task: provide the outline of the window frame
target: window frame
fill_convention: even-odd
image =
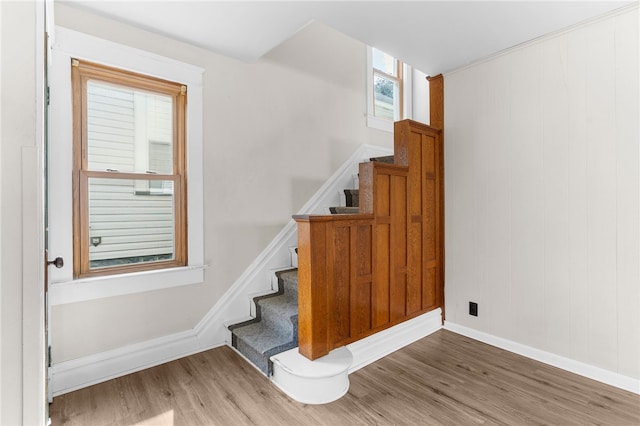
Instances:
[[[392,121],[397,121],[403,118],[403,102],[404,94],[403,73],[404,63],[398,59],[390,55],[392,57],[395,63],[395,68],[396,72],[395,75],[386,72],[374,66],[372,61],[371,71],[373,74],[373,84],[375,85],[376,76],[393,81],[398,84],[398,94],[399,98],[394,103],[394,117]],[[375,90],[372,101],[373,103],[371,107],[375,118],[385,120],[389,119],[381,117],[375,114]],[[372,54],[374,49],[383,52],[380,50],[372,47]]]
[[[50,97],[50,148],[48,152],[49,197],[49,253],[51,257],[61,256],[66,260],[62,267],[50,269],[49,302],[51,306],[87,301],[172,288],[204,282],[204,272],[207,266],[204,259],[204,236],[203,115],[204,96],[203,84],[204,68],[192,64],[62,27],[56,26],[55,31],[55,42],[51,47],[49,75]],[[88,61],[166,80],[183,82],[188,88],[189,95],[186,114],[186,178],[188,185],[186,196],[187,210],[187,236],[188,256],[186,266],[82,278],[73,278],[73,196],[72,191],[73,147],[71,69],[69,65],[72,58],[81,58]]]
[[[71,70],[73,101],[73,190],[73,278],[80,278],[185,266],[187,257],[186,230],[186,206],[184,194],[187,192],[185,174],[185,131],[187,88],[183,84],[73,58],[70,63]],[[174,210],[174,259],[94,268],[90,268],[89,197],[89,182],[90,178],[111,179],[122,179],[138,181],[159,180],[174,181],[174,193],[173,206]],[[88,104],[87,87],[89,80],[147,92],[171,96],[173,106],[172,117],[173,127],[173,174],[156,174],[133,172],[122,172],[115,170],[90,170],[88,163]]]

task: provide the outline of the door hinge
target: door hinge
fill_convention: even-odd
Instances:
[[[50,344],[47,349],[47,362],[49,369],[52,365],[51,348]]]
[[[45,99],[46,97],[46,105],[49,106],[50,104],[50,88],[48,85],[46,88]]]

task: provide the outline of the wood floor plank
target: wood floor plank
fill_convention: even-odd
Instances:
[[[49,407],[53,425],[361,425],[515,425],[538,424],[561,425],[640,425],[640,396],[537,362],[447,331],[441,330],[350,375],[350,390],[346,396],[333,403],[319,406],[301,404],[291,400],[231,349],[224,347],[205,352],[57,397]]]

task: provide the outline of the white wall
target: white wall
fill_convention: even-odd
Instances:
[[[430,123],[429,84],[427,80],[427,75],[421,71],[413,68],[412,73],[412,119],[416,121],[428,124]]]
[[[0,424],[36,424],[44,421],[44,366],[43,323],[42,236],[43,226],[41,222],[39,152],[42,134],[37,125],[38,109],[42,111],[42,91],[36,88],[42,77],[42,51],[36,51],[37,42],[41,45],[43,41],[36,38],[36,34],[43,36],[43,9],[34,2],[0,2],[0,56],[1,60],[0,75],[0,237],[1,266],[0,271],[0,391]]]
[[[204,68],[204,194],[204,218],[205,263],[209,265],[202,284],[56,306],[52,309],[52,341],[54,363],[66,361],[193,328],[320,185],[363,143],[392,146],[392,134],[366,128],[365,75],[366,50],[364,45],[319,24],[311,25],[255,63],[247,64],[56,3],[55,16],[58,25],[172,58]]]
[[[637,379],[640,375],[640,210],[639,206],[638,7],[514,49],[500,55],[445,75],[446,295],[446,315],[447,321]],[[468,315],[468,301],[479,302],[479,317]]]
[[[2,122],[3,118],[2,111],[2,103],[0,100],[0,233],[2,229],[2,217],[3,204],[2,189],[2,172],[3,168],[1,159],[3,158],[2,151],[3,151],[2,142]],[[2,310],[0,310],[0,378],[3,376],[4,365],[3,360],[3,319]],[[0,30],[0,99],[2,99],[2,91],[3,86],[2,81],[2,69],[4,53],[3,44],[3,31]],[[0,309],[3,307],[2,288],[2,258],[2,247],[3,245],[0,240]],[[3,418],[3,406],[5,403],[3,396],[3,386],[0,385],[0,422]],[[2,22],[3,10],[0,4],[0,23]]]

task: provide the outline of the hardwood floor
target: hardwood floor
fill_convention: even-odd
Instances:
[[[57,397],[50,406],[52,425],[308,425],[340,425],[363,424],[398,425],[548,424],[553,425],[640,425],[640,396],[554,368],[447,331],[441,330],[350,375],[351,386],[347,395],[334,403],[321,406],[305,405],[292,401],[228,347],[222,347]]]

